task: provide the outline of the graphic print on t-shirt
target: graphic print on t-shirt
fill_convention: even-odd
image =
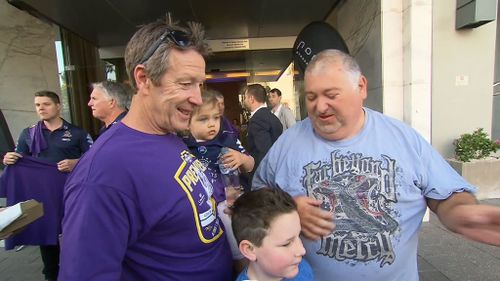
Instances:
[[[206,175],[205,176],[206,167],[189,152],[184,150],[180,155],[183,161],[176,173],[175,178],[186,194],[192,208],[198,234],[200,240],[204,243],[210,243],[216,240],[222,235],[223,231],[221,227],[219,219],[216,214],[215,202],[212,196],[213,192],[213,187]]]
[[[353,153],[341,154],[337,149],[330,154],[330,159],[326,161],[311,162],[303,167],[304,173],[302,184],[306,188],[308,196],[322,201],[321,208],[334,212],[336,228],[330,235],[322,237],[320,247],[315,253],[348,263],[361,262],[380,262],[380,267],[393,263],[396,257],[393,248],[393,238],[399,231],[399,224],[394,218],[398,215],[394,208],[397,199],[395,179],[396,175],[396,161],[385,155],[381,155],[380,159],[365,157],[360,153]]]

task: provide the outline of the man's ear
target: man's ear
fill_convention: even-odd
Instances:
[[[146,71],[144,65],[140,64],[134,68],[134,78],[136,82],[137,88],[138,90],[145,87],[149,87],[148,77],[146,73]]]
[[[358,85],[359,92],[361,95],[363,99],[363,100],[367,98],[367,86],[368,82],[365,76],[361,75],[359,80]]]
[[[108,101],[110,101],[110,105],[111,107],[115,107],[117,103],[116,100],[117,99],[112,98]]]
[[[251,261],[255,261],[257,259],[256,252],[256,247],[250,241],[246,240],[242,240],[239,244],[239,249],[243,256],[247,258],[247,259]]]

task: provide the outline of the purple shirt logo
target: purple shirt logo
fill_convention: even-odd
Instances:
[[[223,233],[216,210],[216,203],[212,196],[213,192],[213,187],[209,180],[205,174],[206,167],[188,151],[184,151],[180,154],[183,161],[176,173],[175,178],[185,193],[191,205],[193,212],[199,238],[204,243],[211,243],[219,238]]]

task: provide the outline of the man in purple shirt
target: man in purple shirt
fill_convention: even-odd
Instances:
[[[63,224],[60,280],[215,280],[220,281],[231,280],[231,254],[212,195],[213,187],[207,177],[204,165],[191,154],[176,132],[186,130],[194,107],[202,104],[200,88],[205,79],[205,65],[204,56],[207,52],[201,25],[191,23],[185,28],[157,21],[144,26],[133,35],[126,48],[125,61],[132,85],[136,89],[129,111],[122,121],[114,125],[98,139],[93,147],[80,161],[66,183],[64,196],[65,210]]]

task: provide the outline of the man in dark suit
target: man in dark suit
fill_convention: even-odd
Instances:
[[[248,125],[247,148],[251,155],[255,160],[255,170],[268,151],[281,134],[283,130],[280,120],[267,108],[266,101],[266,92],[263,86],[259,84],[253,84],[248,86],[245,92],[244,105],[251,113]]]

